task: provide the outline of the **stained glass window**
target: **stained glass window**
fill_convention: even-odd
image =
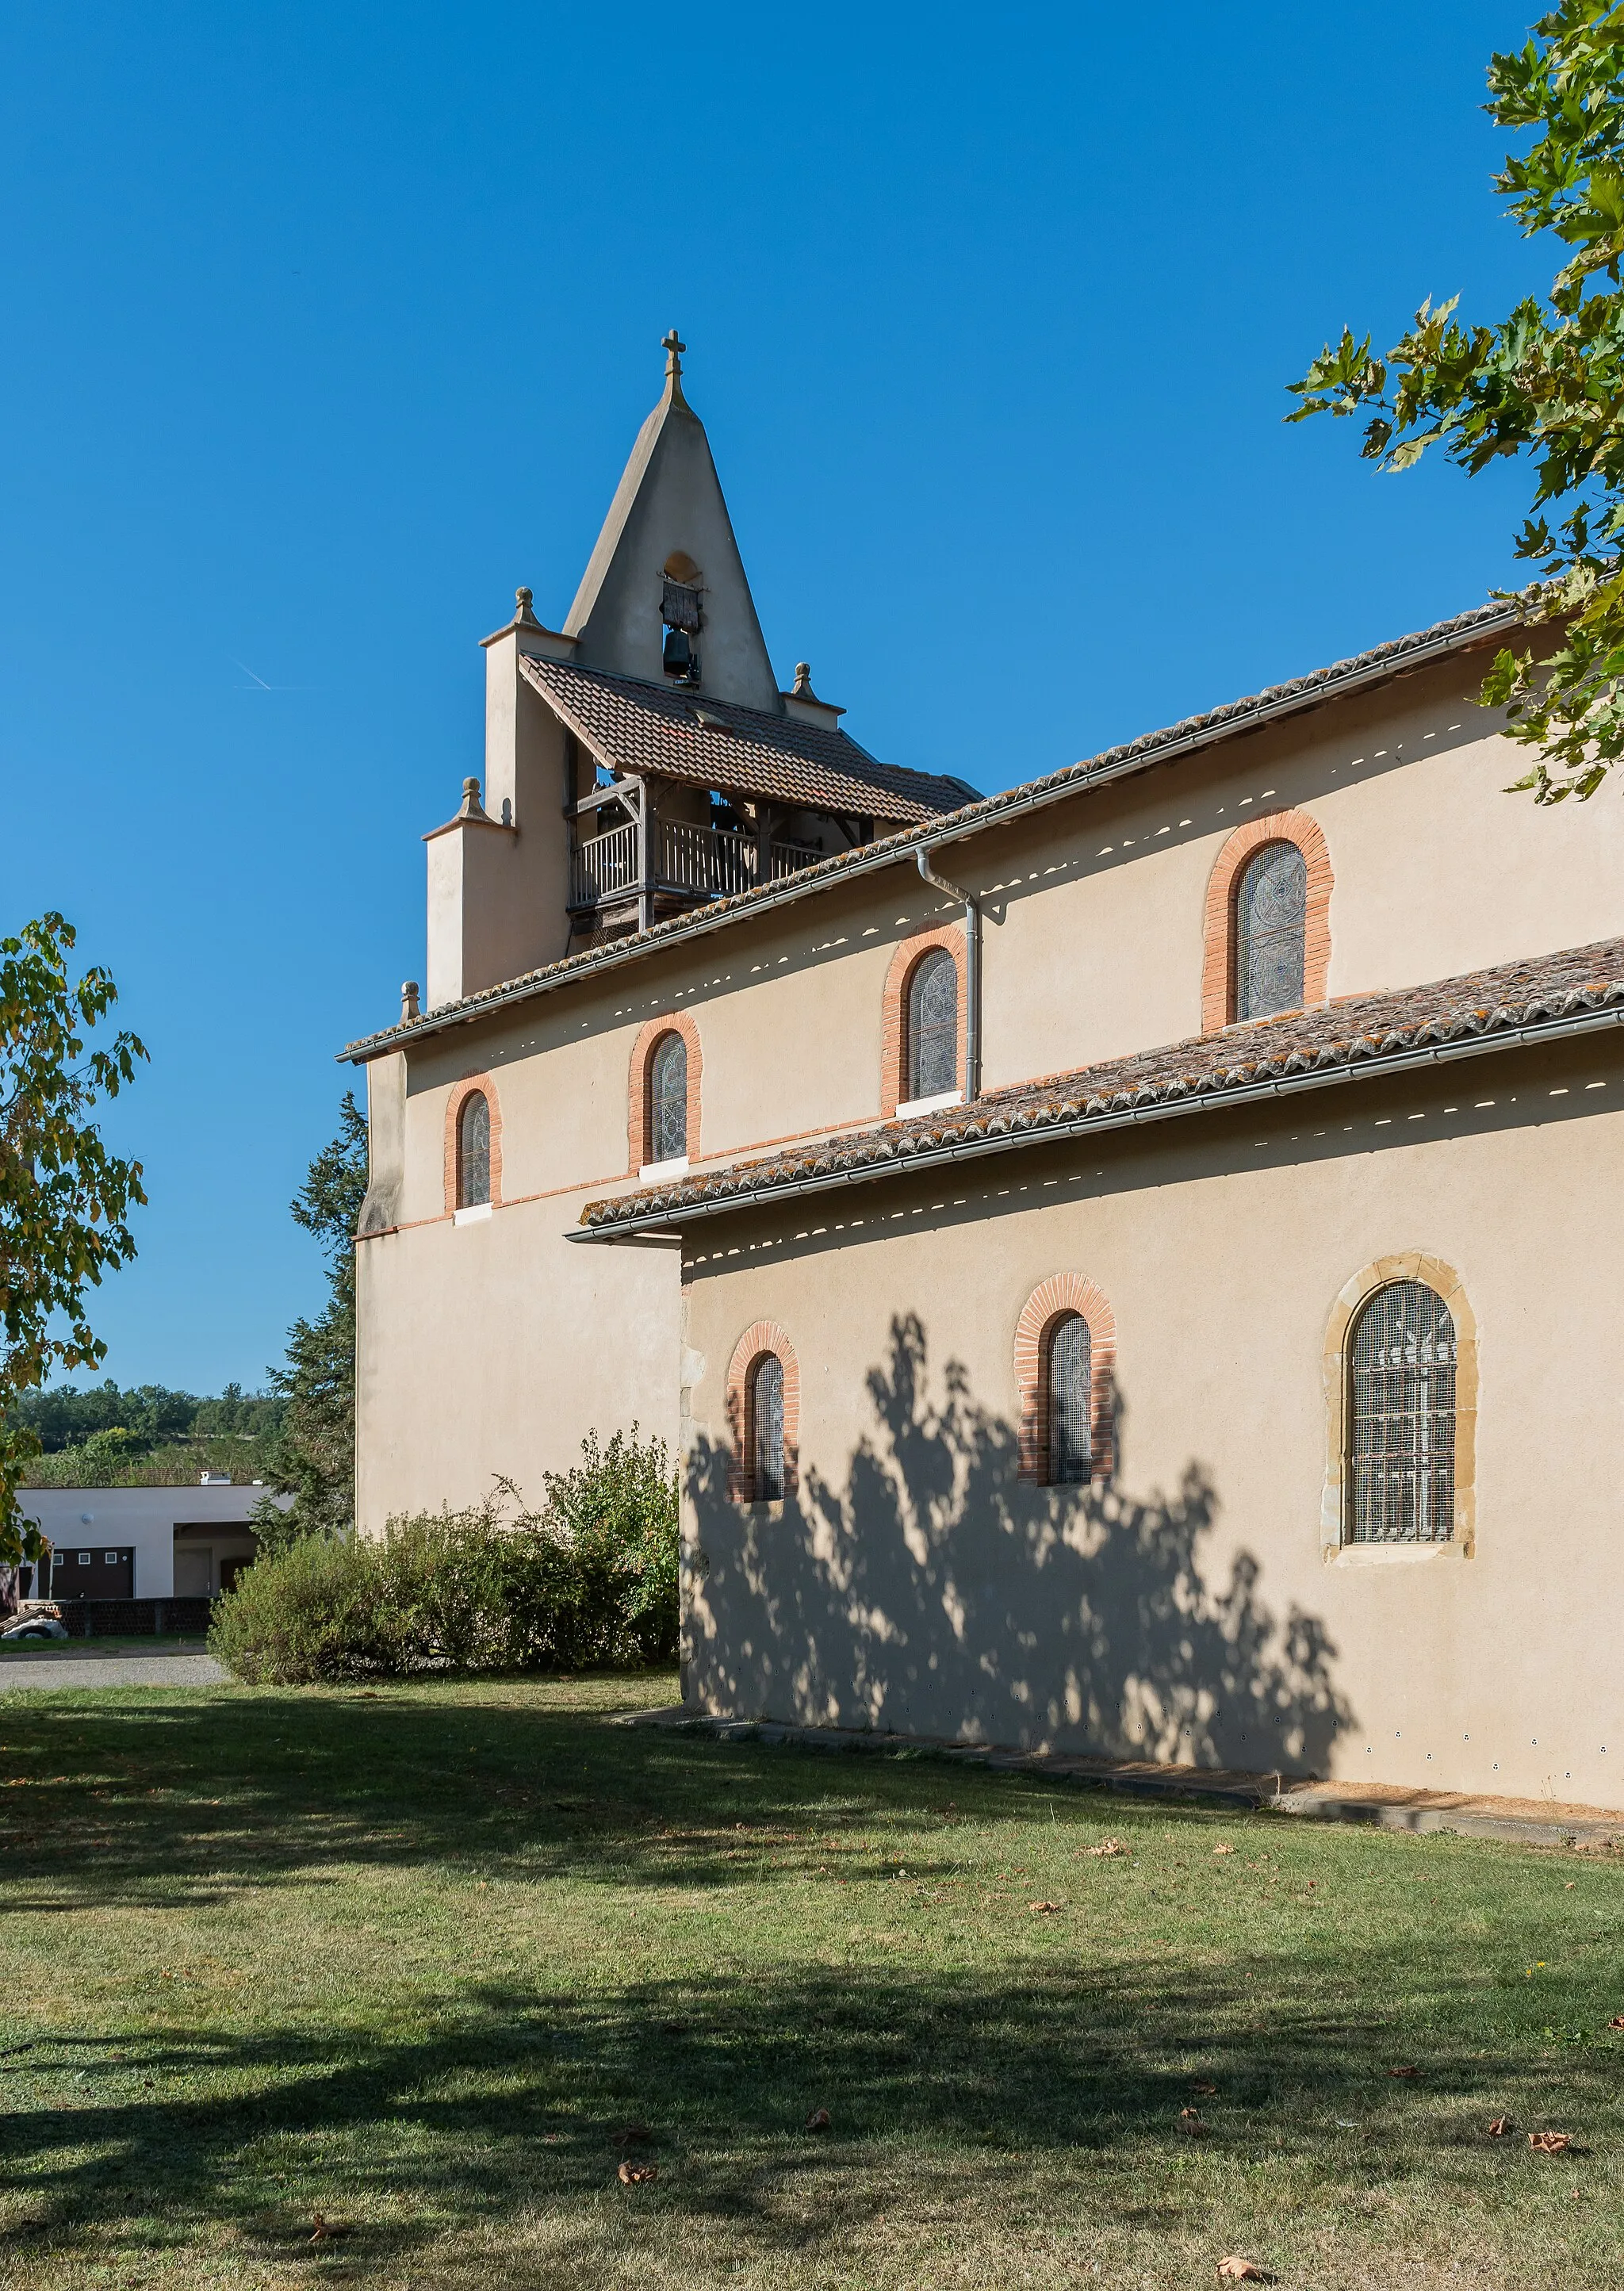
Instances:
[[[958,1088],[958,980],[956,961],[950,952],[938,948],[925,955],[911,975],[908,1000],[908,1098],[917,1099],[944,1095]]]
[[[1306,863],[1296,845],[1281,841],[1266,846],[1253,856],[1242,877],[1236,904],[1235,1019],[1256,1019],[1300,1006],[1304,998]]]
[[[683,1158],[687,1153],[687,1046],[679,1033],[663,1034],[655,1047],[650,1066],[650,1158],[655,1163]]]
[[[775,1354],[763,1355],[754,1370],[752,1392],[753,1484],[756,1500],[776,1500],[784,1493],[784,1365]]]
[[[483,1093],[475,1092],[465,1100],[460,1113],[458,1125],[458,1207],[478,1206],[490,1200],[490,1131],[488,1103]]]
[[[1084,1483],[1090,1478],[1092,1395],[1091,1339],[1088,1323],[1079,1314],[1065,1316],[1052,1331],[1049,1352],[1049,1478],[1054,1484]]]
[[[1356,1327],[1350,1378],[1349,1504],[1350,1539],[1356,1542],[1442,1542],[1453,1535],[1457,1348],[1453,1318],[1436,1293],[1420,1282],[1403,1280],[1379,1289],[1366,1305]]]

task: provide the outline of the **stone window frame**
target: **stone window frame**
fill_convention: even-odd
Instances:
[[[1050,1275],[1033,1290],[1018,1317],[1014,1345],[1014,1370],[1018,1407],[1018,1477],[1024,1483],[1050,1486],[1049,1348],[1055,1329],[1060,1322],[1076,1313],[1087,1322],[1089,1330],[1091,1380],[1090,1486],[1110,1483],[1116,1468],[1114,1436],[1117,1331],[1113,1310],[1104,1291],[1091,1279],[1073,1272]]]
[[[1475,1433],[1479,1385],[1478,1323],[1459,1274],[1447,1261],[1427,1251],[1412,1250],[1386,1256],[1363,1267],[1339,1292],[1327,1326],[1323,1352],[1327,1458],[1320,1522],[1322,1558],[1328,1564],[1345,1561],[1454,1555],[1470,1559],[1476,1550]],[[1435,1291],[1449,1311],[1456,1331],[1456,1372],[1454,1516],[1450,1540],[1428,1544],[1362,1545],[1347,1539],[1348,1443],[1351,1427],[1351,1347],[1362,1309],[1379,1290],[1400,1281],[1414,1281]]]
[[[465,1075],[453,1086],[447,1098],[445,1119],[443,1181],[446,1214],[454,1216],[460,1209],[460,1135],[462,1111],[469,1097],[478,1092],[486,1097],[489,1123],[489,1203],[493,1209],[502,1202],[502,1115],[500,1100],[491,1075],[484,1072]]]
[[[1304,858],[1307,875],[1305,916],[1303,1009],[1323,1004],[1327,1001],[1331,948],[1330,911],[1334,879],[1326,838],[1316,821],[1306,810],[1289,808],[1262,816],[1235,829],[1219,849],[1209,878],[1204,906],[1202,994],[1202,1032],[1212,1034],[1236,1022],[1237,896],[1247,864],[1266,845],[1276,843],[1294,844]]]
[[[741,1335],[732,1355],[726,1381],[726,1407],[733,1448],[728,1483],[730,1499],[740,1506],[790,1500],[798,1486],[800,1380],[798,1356],[784,1328],[774,1321],[757,1320]],[[755,1474],[754,1384],[758,1364],[768,1353],[776,1356],[782,1367],[784,1387],[784,1499],[763,1499],[757,1493]]]
[[[671,1033],[682,1037],[687,1051],[686,1161],[692,1162],[699,1159],[703,1067],[703,1054],[698,1027],[691,1013],[677,1010],[649,1020],[639,1028],[633,1043],[629,1069],[628,1100],[629,1174],[635,1178],[651,1162],[652,1129],[651,1090],[653,1055],[661,1039]]]
[[[913,972],[926,955],[939,947],[953,954],[957,974],[958,1008],[955,1053],[955,1089],[964,1090],[968,972],[964,928],[961,923],[935,927],[901,940],[893,951],[885,983],[882,1008],[880,1108],[882,1120],[894,1119],[898,1105],[908,1102],[908,1002]]]

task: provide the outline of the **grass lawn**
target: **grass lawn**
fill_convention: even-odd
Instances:
[[[1624,2286],[1624,1863],[1447,1837],[1419,1838],[1142,1805],[931,1760],[773,1751],[613,1727],[609,1714],[668,1696],[666,1679],[303,1692],[133,1689],[17,1694],[0,1705],[0,1964],[8,2013],[0,2028],[0,2286],[149,2286],[674,2287],[1198,2286],[1242,2252],[1291,2286]],[[1527,2133],[1572,2133],[1569,2153],[1531,2152]],[[657,2176],[623,2185],[622,2157]],[[317,2215],[346,2231],[311,2241]]]

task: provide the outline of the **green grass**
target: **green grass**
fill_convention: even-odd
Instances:
[[[18,1694],[0,1705],[0,2283],[9,2287],[396,2285],[430,2291],[543,2287],[831,2287],[1211,2285],[1219,2256],[1242,2251],[1291,2285],[1624,2285],[1624,2041],[1606,2025],[1624,2006],[1624,1863],[1448,1837],[1416,1838],[1130,1803],[935,1760],[771,1751],[613,1727],[608,1714],[670,1691],[647,1680],[295,1692],[147,1689]],[[614,2133],[646,2124],[655,2182],[621,2186]],[[1572,2154],[1531,2154],[1529,2129],[1572,2132]],[[312,2244],[318,2212],[350,2232]]]

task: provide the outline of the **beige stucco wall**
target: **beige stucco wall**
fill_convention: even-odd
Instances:
[[[1255,1113],[1189,1118],[1075,1149],[1036,1148],[694,1227],[686,1293],[689,1435],[687,1692],[712,1711],[1323,1773],[1359,1779],[1624,1805],[1624,1700],[1608,1618],[1624,1596],[1619,1487],[1623,1454],[1613,1361],[1620,1244],[1606,1204],[1624,1177],[1624,1057],[1613,1035],[1325,1091]],[[1359,1269],[1401,1249],[1430,1250],[1462,1276],[1479,1337],[1475,1554],[1324,1560],[1320,1543],[1326,1447],[1322,1356],[1339,1290]],[[1120,1471],[1108,1491],[1040,1491],[1016,1483],[1015,1323],[1031,1290],[1055,1271],[1077,1271],[1104,1290],[1117,1319]],[[786,1505],[739,1507],[725,1496],[725,1375],[739,1334],[758,1318],[782,1324],[800,1362],[800,1493]]]
[[[679,1424],[679,1281],[668,1250],[583,1248],[566,1238],[586,1199],[629,1186],[626,1094],[633,1043],[647,1020],[680,1009],[694,1019],[703,1049],[702,1164],[878,1119],[884,984],[898,940],[956,916],[906,862],[672,945],[414,1044],[374,1075],[377,1186],[359,1251],[358,1517],[374,1529],[391,1512],[475,1499],[500,1471],[529,1486],[575,1459],[583,1434],[639,1422],[673,1438]],[[1480,663],[1458,662],[1096,792],[1079,795],[942,855],[943,871],[986,889],[985,1078],[993,1088],[1193,1034],[1200,1028],[1202,916],[1209,873],[1229,833],[1260,810],[1301,807],[1322,824],[1334,867],[1330,991],[1355,994],[1598,938],[1624,930],[1624,785],[1548,812],[1499,792],[1521,762],[1467,700]],[[1181,1414],[1145,1450],[1165,1385],[1130,1387],[1124,1453],[1137,1488],[1174,1485],[1230,1388],[1205,1343],[1178,1356]],[[487,1221],[455,1226],[444,1198],[446,1111],[453,1088],[471,1073],[490,1074],[502,1115],[502,1201]],[[913,1274],[888,1250],[880,1273],[868,1246],[850,1253],[866,1289],[849,1337],[844,1305],[817,1307],[805,1362],[809,1387],[883,1357],[872,1330],[910,1303]],[[1193,1210],[1144,1192],[1120,1242],[1137,1268],[1161,1267],[1174,1316],[1205,1326],[1208,1289],[1179,1276]],[[1242,1202],[1236,1176],[1187,1197],[1232,1201],[1200,1245],[1235,1247],[1234,1217],[1255,1235],[1275,1193],[1313,1237],[1323,1168],[1297,1169],[1282,1149]],[[1359,1266],[1404,1246],[1451,1253],[1448,1238],[1385,1202],[1367,1236],[1338,1226],[1314,1276],[1328,1302]],[[1485,1191],[1474,1246],[1481,1259],[1499,1221],[1515,1254],[1529,1223],[1564,1205],[1526,1202],[1512,1171],[1498,1201]],[[961,1307],[984,1296],[1014,1313],[992,1271],[1013,1226],[999,1219],[961,1264]],[[1239,1517],[1236,1472],[1271,1484],[1274,1452],[1262,1438],[1256,1454],[1225,1463],[1219,1539]],[[1398,1595],[1384,1579],[1337,1625],[1348,1643]],[[1341,1218],[1366,1181],[1354,1162],[1331,1193]],[[1273,1425],[1274,1395],[1260,1379],[1259,1426]],[[787,1322],[776,1294],[760,1309]]]

